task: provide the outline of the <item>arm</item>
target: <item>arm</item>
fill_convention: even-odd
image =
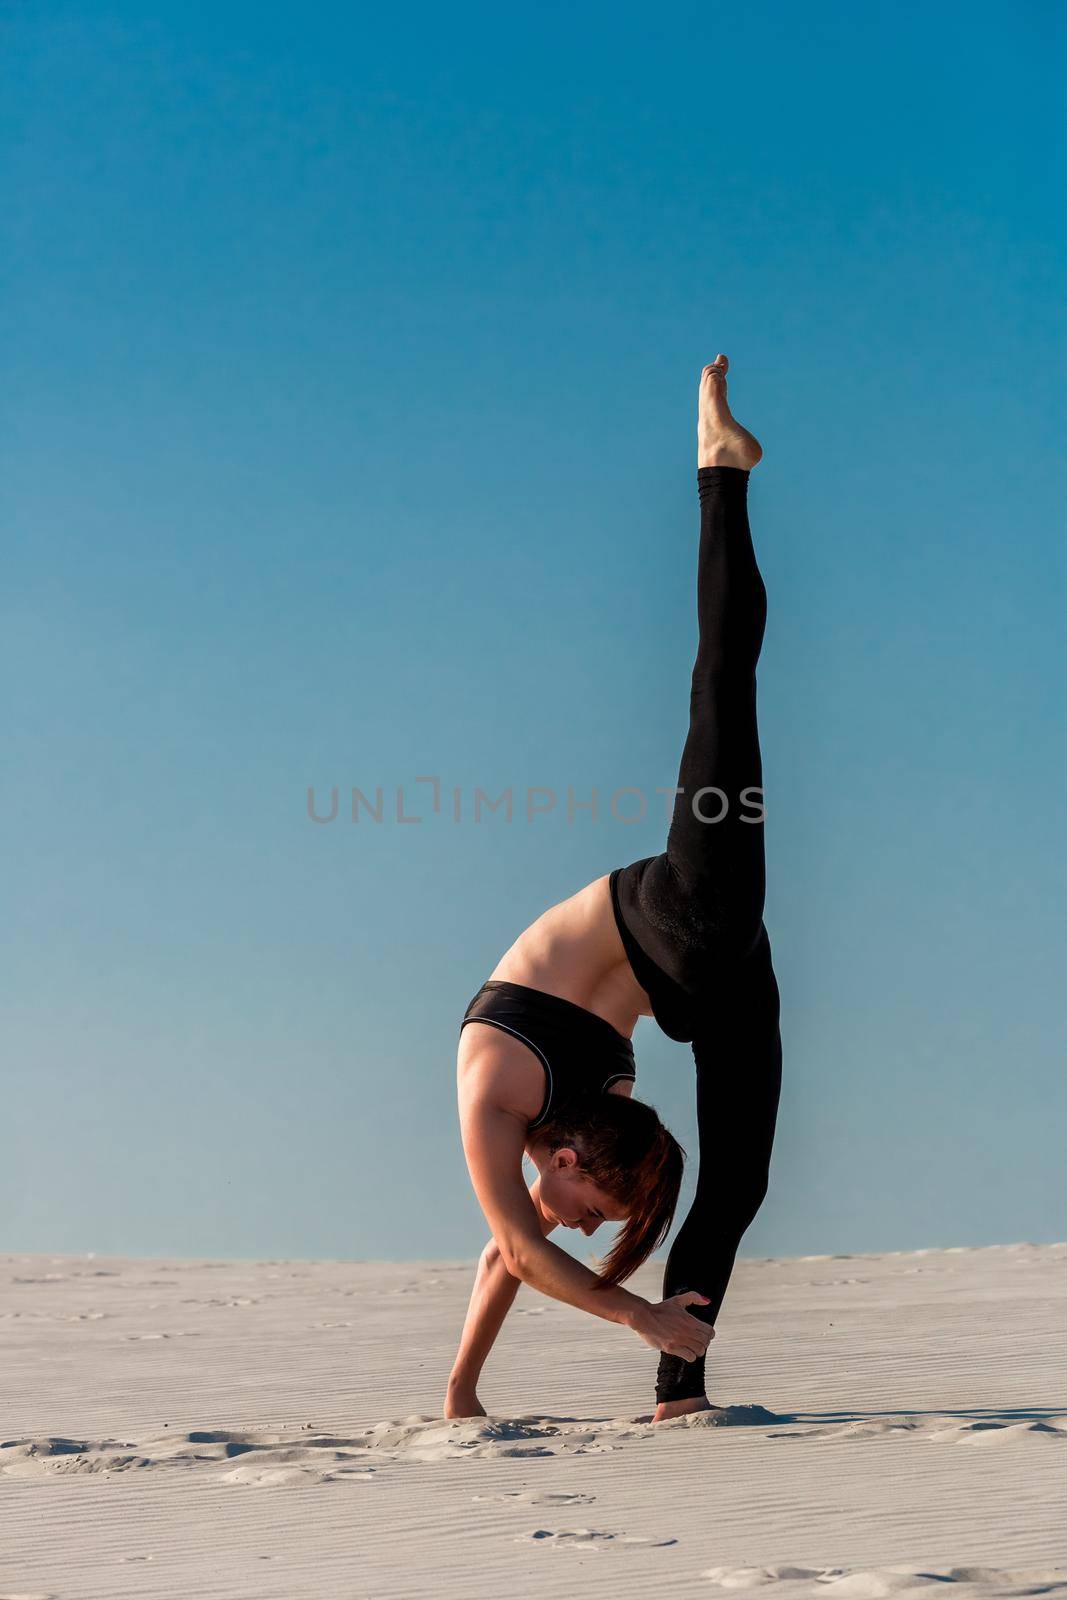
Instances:
[[[624,1323],[642,1301],[622,1287],[605,1288],[595,1273],[546,1239],[542,1232],[540,1214],[522,1178],[522,1161],[526,1140],[526,1122],[520,1114],[502,1109],[480,1096],[461,1108],[461,1125],[463,1144],[473,1185],[507,1273],[547,1295],[614,1322]]]
[[[491,1239],[482,1253],[457,1353],[449,1380],[444,1414],[446,1418],[485,1415],[475,1391],[482,1369],[516,1296],[521,1281],[509,1273],[495,1240]],[[540,1179],[536,1178],[528,1191],[539,1218],[542,1235],[546,1235],[557,1225],[543,1213],[539,1198]]]
[[[507,1273],[551,1297],[631,1329],[651,1347],[693,1359],[704,1353],[713,1331],[686,1311],[686,1305],[705,1301],[705,1297],[688,1291],[654,1305],[618,1285],[606,1285],[596,1274],[549,1241],[541,1232],[540,1215],[523,1181],[521,1167],[528,1121],[521,1114],[503,1109],[480,1095],[464,1103],[461,1113],[463,1143],[472,1182]]]

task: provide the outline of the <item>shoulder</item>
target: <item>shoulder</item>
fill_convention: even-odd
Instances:
[[[520,1116],[527,1124],[536,1119],[543,1105],[546,1089],[546,1069],[538,1055],[531,1046],[494,1024],[473,1020],[464,1025],[460,1034],[457,1063],[457,1084],[460,1108],[480,1103]]]

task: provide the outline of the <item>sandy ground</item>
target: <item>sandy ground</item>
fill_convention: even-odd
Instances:
[[[473,1276],[471,1263],[241,1262],[4,1256],[0,1265],[0,1598],[159,1596],[325,1597],[757,1594],[773,1600],[920,1594],[964,1599],[1067,1591],[1067,1243],[739,1262],[708,1362],[720,1414],[649,1427],[655,1356],[629,1333],[523,1290],[481,1389],[489,1419],[448,1424],[439,1420],[443,1385]],[[651,1295],[658,1272],[648,1267],[633,1284]]]

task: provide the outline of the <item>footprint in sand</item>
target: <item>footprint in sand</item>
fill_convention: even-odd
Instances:
[[[250,1297],[246,1296],[236,1297],[215,1297],[205,1298],[193,1297],[184,1299],[181,1303],[185,1304],[231,1308],[242,1308],[258,1304],[263,1297],[259,1296]]]
[[[263,1449],[248,1452],[236,1467],[221,1475],[221,1481],[229,1484],[274,1487],[304,1481],[328,1483],[339,1481],[372,1482],[378,1469],[365,1464],[354,1451],[320,1447],[311,1451],[301,1445],[287,1448]]]
[[[714,1567],[704,1570],[701,1575],[721,1587],[729,1589],[739,1589],[756,1588],[780,1582],[787,1583],[822,1579],[828,1570],[781,1564],[756,1567]]]
[[[199,1429],[187,1432],[178,1429],[139,1440],[85,1439],[45,1436],[0,1441],[0,1475],[109,1474],[139,1468],[166,1467],[207,1468],[229,1466],[227,1482],[267,1484],[308,1477],[323,1481],[367,1476],[370,1458],[428,1463],[469,1458],[484,1460],[543,1457],[573,1457],[618,1451],[669,1430],[748,1425],[787,1420],[754,1406],[739,1406],[678,1418],[654,1428],[647,1418],[584,1419],[534,1416],[445,1419],[423,1416],[384,1422],[340,1436],[312,1431]],[[546,1498],[531,1503],[563,1505],[586,1503],[585,1498],[548,1492]],[[234,1458],[242,1457],[238,1471]]]
[[[109,1315],[103,1312],[61,1313],[48,1313],[35,1310],[15,1310],[0,1313],[0,1320],[25,1320],[39,1322],[56,1322],[63,1323],[102,1320]]]
[[[1067,1416],[1043,1419],[1027,1419],[1011,1422],[1002,1422],[994,1420],[974,1420],[962,1422],[956,1419],[927,1419],[923,1426],[923,1431],[931,1442],[949,1442],[986,1446],[992,1443],[1005,1443],[1036,1435],[1044,1440],[1067,1441]]]
[[[970,1419],[962,1421],[955,1417],[934,1414],[922,1417],[861,1417],[814,1427],[799,1427],[788,1432],[774,1432],[767,1436],[772,1439],[868,1440],[898,1438],[909,1435],[917,1435],[930,1442],[988,1445],[993,1442],[1006,1442],[1037,1434],[1046,1440],[1067,1440],[1067,1416],[1023,1419],[1009,1422],[992,1419]],[[778,1418],[773,1420],[783,1422],[789,1419]],[[704,1415],[697,1413],[693,1421]]]
[[[959,1585],[960,1596],[969,1593],[985,1597],[1046,1593],[1067,1590],[1067,1569],[999,1569],[974,1567],[914,1569],[898,1567],[885,1567],[863,1570],[846,1570],[839,1575],[831,1571],[823,1580],[830,1594],[840,1597],[852,1596],[854,1600],[884,1600],[889,1597],[926,1592],[945,1584]]]
[[[900,1417],[888,1418],[861,1419],[822,1430],[813,1430],[816,1435],[829,1438],[871,1439],[925,1431],[924,1423],[918,1420]]]
[[[596,1495],[581,1492],[528,1490],[490,1494],[478,1494],[471,1497],[474,1502],[486,1501],[521,1504],[552,1505],[558,1507],[594,1503]]]
[[[87,1452],[95,1451],[101,1447],[92,1443],[57,1436],[37,1439],[7,1440],[0,1443],[0,1475],[23,1477],[39,1475],[43,1471],[78,1470],[78,1465]]]
[[[262,1487],[280,1487],[303,1481],[329,1481],[339,1476],[337,1472],[323,1473],[316,1465],[306,1462],[284,1463],[274,1465],[259,1461],[246,1465],[242,1465],[222,1475],[221,1481],[226,1483]],[[352,1475],[368,1480],[372,1477],[371,1473],[363,1469]]]
[[[750,1590],[780,1584],[790,1587],[803,1582],[807,1595],[824,1591],[837,1600],[886,1600],[919,1593],[930,1594],[936,1585],[959,1585],[952,1591],[962,1600],[968,1595],[983,1600],[1040,1593],[1057,1595],[1067,1592],[1067,1568],[1002,1569],[981,1567],[915,1568],[894,1565],[867,1569],[815,1568],[783,1564],[754,1567],[712,1567],[701,1575],[724,1589]]]
[[[973,1422],[958,1426],[953,1430],[931,1433],[931,1439],[955,1438],[957,1443],[984,1444],[1014,1440],[1024,1435],[1038,1434],[1047,1439],[1067,1440],[1067,1418],[1050,1420],[1028,1420],[1011,1423],[983,1422]]]
[[[190,1261],[192,1262],[160,1263],[157,1269],[163,1272],[186,1272],[204,1270],[215,1270],[232,1269],[233,1262],[216,1262],[210,1261],[200,1262]]]
[[[120,1336],[124,1342],[141,1342],[200,1336],[198,1330],[179,1330],[171,1332],[153,1332],[129,1334]]]
[[[507,1457],[556,1455],[564,1446],[565,1424],[546,1419],[490,1419],[447,1420],[414,1418],[402,1423],[381,1423],[367,1432],[360,1441],[364,1448],[385,1452],[413,1461],[427,1462],[464,1457],[491,1459]],[[570,1443],[582,1437],[570,1432]]]
[[[562,1548],[567,1547],[593,1547],[613,1539],[610,1533],[589,1529],[556,1530],[537,1529],[517,1537],[516,1542],[527,1543],[538,1543]]]
[[[657,1433],[680,1428],[698,1429],[732,1426],[763,1426],[780,1424],[790,1419],[771,1412],[757,1404],[714,1407],[712,1409],[668,1419],[655,1425]]]
[[[518,1537],[515,1542],[538,1544],[555,1548],[601,1549],[606,1548],[659,1548],[677,1544],[677,1539],[654,1539],[622,1533],[616,1533],[600,1530],[579,1528],[555,1530],[537,1529]]]

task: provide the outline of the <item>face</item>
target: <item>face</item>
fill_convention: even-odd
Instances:
[[[549,1217],[564,1226],[579,1230],[589,1237],[605,1221],[624,1221],[626,1214],[622,1204],[601,1190],[581,1168],[577,1154],[573,1149],[562,1148],[553,1152],[540,1169],[541,1174],[539,1195],[542,1207]]]

